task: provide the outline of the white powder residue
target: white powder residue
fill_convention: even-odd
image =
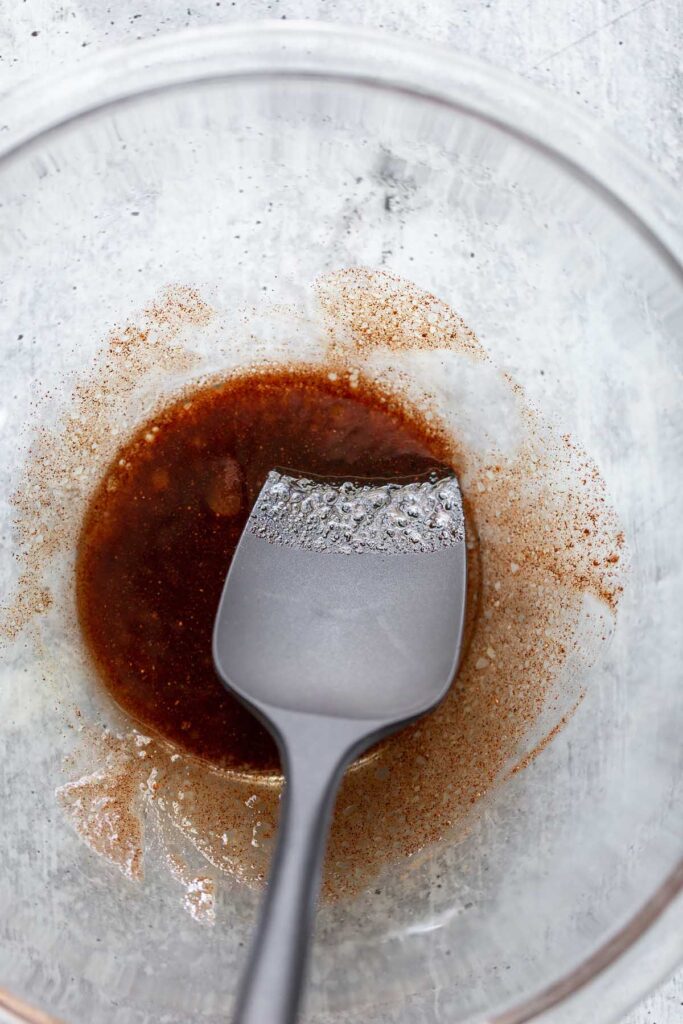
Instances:
[[[140,880],[143,876],[143,828],[139,810],[139,787],[136,773],[131,770],[131,761],[122,758],[116,762],[59,788],[56,795],[76,831],[92,850],[116,865],[126,877],[132,880]]]
[[[214,879],[208,875],[196,875],[191,872],[183,858],[167,850],[166,857],[166,862],[173,877],[182,885],[184,890],[182,902],[184,908],[193,919],[203,924],[213,926],[216,918],[216,884]]]
[[[183,906],[194,919],[203,923],[211,925],[215,924],[215,883],[213,879],[207,876],[197,876],[187,880],[183,902]]]

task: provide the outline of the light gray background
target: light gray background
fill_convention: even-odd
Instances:
[[[121,0],[108,4],[106,0],[0,0],[0,95],[37,76],[55,74],[76,64],[84,55],[109,45],[128,43],[185,27],[263,18],[307,18],[363,24],[413,37],[442,42],[536,81],[581,105],[681,186],[683,182],[683,4],[678,0],[489,0],[302,0]],[[683,1020],[683,971],[626,1018],[623,1024],[680,1024]],[[6,128],[0,101],[0,133]]]

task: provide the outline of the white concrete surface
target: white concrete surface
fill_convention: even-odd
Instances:
[[[83,55],[109,45],[130,42],[181,28],[261,18],[314,18],[368,25],[411,36],[440,41],[522,75],[576,102],[613,130],[678,184],[683,184],[683,6],[679,0],[373,0],[159,0],[0,0],[0,94],[36,76],[54,74],[77,63]],[[622,1024],[681,1024],[683,1020],[683,971],[628,1016]],[[4,128],[0,101],[0,132]]]

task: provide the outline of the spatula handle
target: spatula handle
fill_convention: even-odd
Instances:
[[[301,735],[292,750],[284,749],[286,783],[280,818],[277,843],[259,923],[236,1006],[234,1024],[293,1024],[297,1017],[311,937],[320,882],[322,861],[334,802],[345,764],[352,754],[347,737],[337,737],[333,726],[328,733],[319,717],[313,717],[306,735]]]

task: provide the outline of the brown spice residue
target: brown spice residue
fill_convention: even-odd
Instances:
[[[598,471],[585,454],[528,406],[521,388],[498,373],[520,408],[523,440],[507,451],[466,447],[445,426],[445,407],[418,404],[416,415],[426,415],[441,434],[464,490],[468,529],[469,587],[467,643],[457,681],[438,711],[383,744],[346,774],[338,800],[326,865],[326,893],[331,896],[355,893],[385,866],[465,829],[473,807],[517,766],[520,771],[559,730],[577,700],[582,680],[568,671],[577,658],[588,664],[598,655],[582,628],[587,617],[602,638],[608,633],[623,585],[626,556],[623,536]],[[265,876],[277,826],[281,781],[278,775],[245,775],[217,770],[154,739],[143,741],[132,731],[115,741],[121,758],[100,755],[94,770],[61,790],[60,799],[86,842],[121,865],[142,865],[144,838],[151,810],[159,827],[181,838],[214,867],[247,884],[259,884]],[[124,332],[124,341],[108,345],[100,369],[76,390],[74,411],[54,435],[45,435],[29,461],[26,497],[16,500],[19,522],[37,588],[45,584],[39,569],[43,552],[74,544],[84,500],[118,444],[112,427],[123,437],[141,422],[132,402],[143,379],[153,379],[159,351],[144,330]],[[315,286],[323,317],[319,333],[329,341],[330,374],[347,374],[352,386],[378,385],[370,356],[387,348],[400,368],[401,353],[422,348],[495,370],[473,335],[445,305],[411,284],[386,274],[354,269],[327,276]],[[392,399],[409,410],[415,394],[397,378],[391,382]],[[193,364],[182,346],[169,357],[166,345],[163,367]],[[65,435],[82,421],[89,426],[76,445]],[[103,447],[86,457],[85,440],[91,436]],[[101,798],[105,821],[105,828],[92,810]],[[193,308],[203,317],[200,299]],[[115,836],[125,836],[117,850]]]
[[[31,441],[27,457],[25,478],[11,499],[15,510],[15,536],[21,570],[11,602],[0,606],[0,639],[14,639],[34,615],[40,615],[52,605],[54,597],[44,582],[45,562],[72,545],[86,497],[96,482],[103,459],[112,455],[123,435],[134,426],[140,414],[139,393],[141,381],[158,379],[159,375],[187,373],[196,363],[196,358],[180,340],[184,330],[207,324],[214,313],[193,288],[173,287],[143,312],[138,325],[129,324],[111,333],[95,366],[72,386],[64,384],[66,394],[71,392],[70,406],[56,429],[39,429]],[[51,401],[49,392],[37,400],[37,417],[42,403]]]
[[[578,709],[585,696],[585,691],[582,691],[574,706],[570,711],[563,715],[557,723],[543,738],[538,744],[515,764],[510,771],[510,775],[516,774],[528,767],[536,758],[552,741],[562,730]]]
[[[141,797],[135,761],[125,742],[110,738],[106,750],[101,744],[104,762],[92,772],[62,786],[57,791],[57,799],[78,833],[93,850],[117,866],[130,880],[141,880],[143,876],[143,825],[140,810]]]
[[[19,575],[11,604],[5,605],[0,605],[0,643],[4,640],[11,641],[17,638],[35,617],[42,614],[51,608],[54,602],[52,592],[44,585],[41,569],[32,570],[28,567]]]
[[[622,560],[625,556],[624,540],[615,511],[608,503],[603,480],[593,462],[567,438],[549,438],[547,430],[532,425],[515,459],[507,466],[483,464],[468,480],[476,489],[481,522],[489,544],[499,546],[503,537],[508,538],[510,560],[506,575],[519,575],[518,585],[537,572],[546,573],[559,584],[569,586],[580,594],[591,594],[615,612],[623,587]]]
[[[346,354],[353,347],[360,356],[377,349],[387,349],[393,352],[418,349],[458,351],[474,359],[486,359],[486,354],[474,333],[454,311],[442,301],[407,281],[387,272],[360,267],[327,274],[316,283],[316,296],[331,329],[333,351],[341,343]]]

